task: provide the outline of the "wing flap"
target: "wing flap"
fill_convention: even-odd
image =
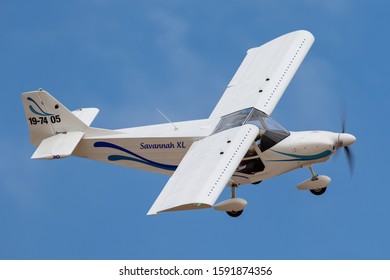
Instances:
[[[68,132],[65,134],[58,134],[50,137],[43,140],[34,153],[31,158],[34,159],[57,159],[66,157],[72,154],[73,151],[76,147],[82,138],[85,132]]]
[[[254,107],[269,115],[271,114],[312,45],[314,41],[313,35],[307,31],[301,30],[286,34],[271,41],[259,47],[248,50],[247,54],[245,58],[229,84],[222,97],[213,111],[210,118],[218,118],[227,114],[247,108]]]
[[[194,142],[174,173],[169,180],[149,211],[147,215],[152,215],[167,211],[185,210],[207,208],[212,207],[227,184],[259,132],[259,129],[253,125],[248,124],[243,126],[229,129]]]

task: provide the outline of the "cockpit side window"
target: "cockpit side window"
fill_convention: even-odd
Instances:
[[[260,129],[259,136],[257,142],[260,149],[263,152],[281,141],[290,135],[290,133],[271,118],[267,115],[259,110],[252,108],[248,108],[230,114],[222,117],[220,121],[214,131],[213,134],[232,128],[244,125],[245,124],[251,124],[256,126]]]
[[[213,134],[232,128],[242,126],[248,117],[248,116],[251,112],[252,108],[248,108],[230,114],[222,117],[220,121],[214,131]]]

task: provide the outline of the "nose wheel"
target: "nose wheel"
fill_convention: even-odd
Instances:
[[[313,169],[311,165],[309,168],[312,176],[311,178],[303,182],[297,186],[298,191],[299,190],[308,190],[313,194],[317,196],[324,194],[326,190],[328,185],[330,184],[331,180],[328,176],[316,174]]]
[[[324,188],[310,189],[310,191],[311,193],[318,196],[319,195],[320,195],[324,194],[327,188],[328,187],[322,187]]]
[[[314,189],[310,189],[310,192],[315,195],[318,196],[324,194],[327,188],[327,185],[331,182],[329,182],[323,187],[319,187]],[[312,166],[309,167],[309,168],[312,175],[311,181],[319,181],[321,178],[322,177],[315,173]],[[324,180],[323,178],[322,180]]]
[[[227,214],[231,217],[239,217],[243,212],[243,210],[238,210],[240,211],[226,211]]]

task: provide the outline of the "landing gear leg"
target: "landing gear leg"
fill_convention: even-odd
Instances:
[[[243,208],[242,210],[234,211],[235,210],[231,211],[226,211],[227,214],[232,217],[239,217],[243,212]],[[236,189],[238,186],[237,184],[233,183],[231,189],[231,199],[237,198],[236,197]]]
[[[314,181],[318,180],[318,174],[315,173],[312,167],[312,164],[309,168],[312,175],[312,176],[311,180]]]

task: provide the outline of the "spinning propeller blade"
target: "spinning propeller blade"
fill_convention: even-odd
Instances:
[[[353,135],[346,133],[345,134],[346,128],[346,123],[345,110],[343,110],[341,121],[341,132],[338,137],[338,141],[336,145],[337,149],[341,147],[343,147],[348,163],[351,175],[353,174],[355,162],[354,156],[351,149],[350,150],[349,145],[353,144],[356,140],[356,139]]]
[[[344,147],[345,154],[347,159],[351,174],[352,175],[354,171],[354,162],[355,162],[353,154],[351,150],[347,145],[346,147]]]

